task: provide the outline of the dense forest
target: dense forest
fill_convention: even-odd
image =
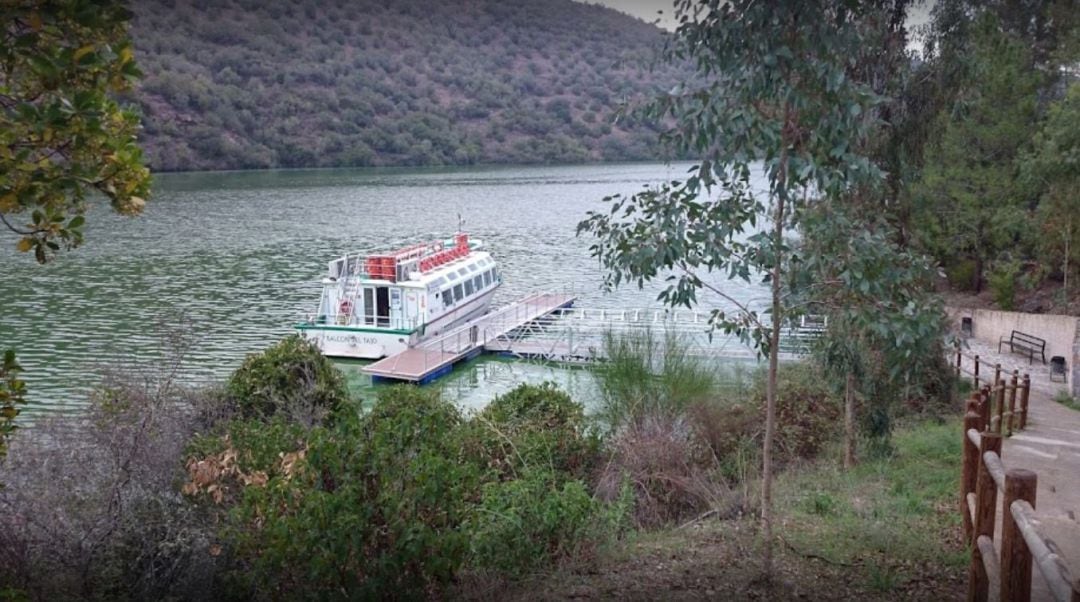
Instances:
[[[145,75],[136,98],[144,115],[141,141],[153,170],[174,170],[320,166],[423,165],[656,159],[661,156],[656,131],[631,119],[615,119],[624,101],[648,94],[676,80],[669,65],[652,70],[662,40],[659,28],[608,8],[565,0],[444,2],[416,0],[339,0],[302,2],[233,0],[149,0],[135,3],[132,33],[137,59]]]
[[[888,212],[907,243],[932,257],[943,267],[952,290],[972,292],[1000,309],[1074,314],[1080,311],[1080,297],[1071,281],[1080,257],[1080,163],[1080,19],[1075,0],[1033,3],[1005,1],[982,3],[941,0],[934,10],[923,62],[913,62],[904,92],[895,94],[891,117],[903,133],[885,154],[893,157],[891,170],[899,184],[895,202]],[[967,305],[979,302],[966,297],[958,302]]]

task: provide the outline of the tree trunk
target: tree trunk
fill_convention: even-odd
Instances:
[[[844,421],[845,419],[845,441],[843,465],[845,469],[851,469],[855,463],[855,434],[854,411],[854,383],[855,379],[853,374],[849,372],[846,377]]]
[[[781,250],[783,241],[788,160],[787,142],[785,138],[780,154],[779,173],[777,179],[777,196],[772,235],[774,248],[774,262],[771,285],[772,301],[772,327],[770,332],[769,361],[766,390],[766,420],[763,447],[762,504],[761,512],[764,550],[763,555],[763,573],[766,578],[771,579],[773,572],[772,489],[773,476],[772,471],[772,450],[775,433],[778,362],[780,330],[783,322],[781,280],[783,255]]]
[[[1068,292],[1069,274],[1070,245],[1071,235],[1071,219],[1066,227],[1065,246],[1065,252],[1063,270],[1063,288],[1065,313],[1068,313],[1069,309],[1069,296]]]
[[[984,267],[982,255],[980,250],[976,248],[975,255],[975,266],[972,285],[974,289],[975,293],[981,293],[983,280],[982,275],[983,269]]]

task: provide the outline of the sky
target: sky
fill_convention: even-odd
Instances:
[[[673,0],[592,0],[589,2],[610,7],[639,18],[647,22],[653,22],[660,18],[660,26],[669,29],[674,29],[675,25]],[[658,15],[657,11],[662,11],[664,15]]]

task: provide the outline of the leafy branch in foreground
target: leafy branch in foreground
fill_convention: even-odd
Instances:
[[[16,428],[14,421],[20,412],[18,406],[25,403],[26,384],[18,378],[23,369],[17,362],[14,350],[9,349],[4,353],[0,368],[0,460],[6,455],[8,437],[13,433]]]
[[[44,263],[64,246],[69,249],[81,245],[87,197],[93,193],[104,195],[118,214],[137,215],[143,208],[150,184],[149,171],[142,165],[142,154],[136,143],[139,116],[120,105],[114,96],[127,92],[140,75],[126,31],[131,14],[120,1],[66,0],[58,2],[4,2],[0,11],[4,23],[0,32],[0,223],[19,237],[15,247],[22,252],[33,251],[38,262]]]

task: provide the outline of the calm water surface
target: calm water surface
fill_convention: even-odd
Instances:
[[[629,288],[609,293],[602,290],[602,271],[588,253],[589,240],[575,237],[575,225],[608,194],[637,192],[644,186],[683,176],[689,165],[633,164],[553,167],[512,167],[433,170],[303,170],[159,175],[144,214],[131,220],[98,210],[89,215],[84,246],[40,267],[28,255],[15,253],[13,234],[0,231],[0,348],[17,348],[34,402],[39,409],[61,409],[81,405],[103,366],[142,365],[160,358],[163,345],[182,330],[196,342],[184,368],[184,380],[193,384],[220,380],[236,368],[245,355],[264,348],[290,333],[297,318],[314,310],[326,262],[340,254],[402,240],[445,236],[455,231],[460,213],[470,234],[484,240],[500,264],[505,280],[494,303],[504,304],[532,290],[574,288],[588,307],[653,307],[660,284],[644,290]],[[523,381],[554,380],[587,398],[593,387],[586,371],[487,359],[457,370],[440,385],[465,406],[476,406]],[[742,300],[761,301],[765,290],[732,281],[724,289]],[[367,390],[370,386],[356,363],[341,363],[354,389]]]

